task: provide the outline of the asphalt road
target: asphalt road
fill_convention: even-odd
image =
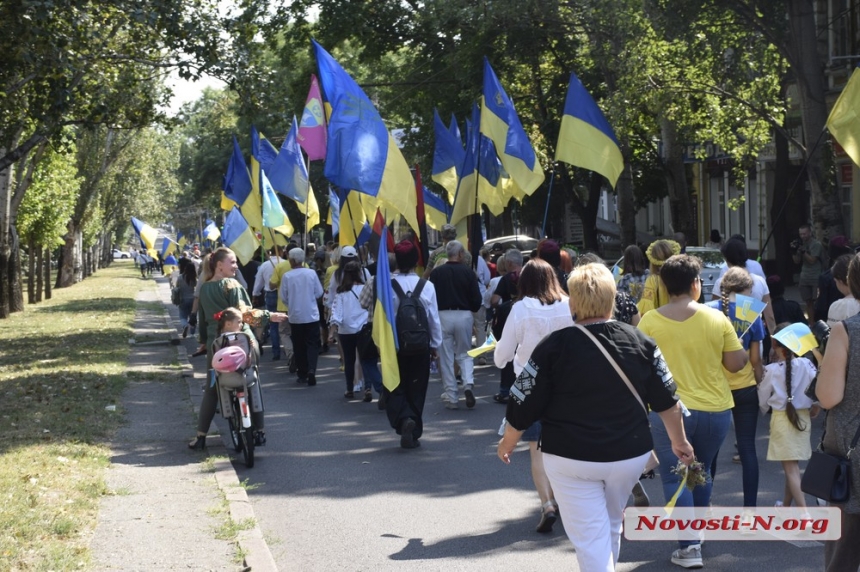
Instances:
[[[404,450],[375,402],[345,401],[343,373],[339,371],[336,348],[327,354],[321,355],[316,388],[297,384],[285,361],[271,362],[268,348],[261,360],[268,443],[257,451],[256,467],[247,470],[239,457],[233,461],[240,481],[247,480],[255,515],[281,571],[446,570],[579,570],[572,547],[558,522],[553,533],[544,536],[533,531],[539,517],[539,502],[531,481],[527,448],[521,446],[507,467],[496,458],[497,431],[505,409],[491,400],[498,386],[498,370],[491,366],[476,368],[476,408],[468,411],[461,397],[459,410],[446,410],[440,400],[441,383],[437,375],[432,377],[425,412],[425,432],[418,450]],[[815,542],[710,542],[702,549],[707,570],[819,570],[823,564],[823,545]],[[619,571],[645,571],[679,569],[668,562],[675,543],[622,541]],[[741,506],[741,466],[731,462],[733,435],[729,436],[720,454],[713,504],[721,506]],[[761,417],[757,441],[761,474],[758,505],[771,506],[782,496],[783,476],[780,464],[766,461],[768,417]],[[643,482],[654,506],[665,502],[657,479]],[[203,376],[204,358],[193,358],[196,373]],[[820,418],[814,425],[813,440],[820,436]],[[193,351],[191,339],[184,342]]]

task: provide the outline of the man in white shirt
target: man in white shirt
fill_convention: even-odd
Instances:
[[[482,299],[485,295],[487,289],[491,280],[491,273],[485,257],[489,256],[489,251],[483,248],[477,259],[477,266],[476,271],[478,280],[478,284]],[[482,305],[478,311],[473,314],[476,346],[480,347],[486,342],[486,308]],[[486,359],[483,355],[475,360],[476,365],[486,365]]]
[[[284,260],[278,254],[278,247],[274,246],[270,251],[269,259],[264,263],[259,266],[255,279],[252,295],[256,297],[264,294],[265,307],[267,311],[273,312],[277,311],[278,292],[277,289],[270,289],[269,284],[276,266]],[[281,354],[281,343],[279,331],[279,324],[270,322],[269,327],[269,334],[272,352],[272,361],[276,361],[280,360]]]
[[[289,309],[289,321],[299,383],[307,382],[310,387],[316,385],[315,372],[317,365],[320,343],[319,321],[320,317],[317,300],[323,296],[322,286],[315,271],[304,266],[305,254],[302,248],[294,248],[287,253],[292,270],[282,276],[280,290],[280,298]]]

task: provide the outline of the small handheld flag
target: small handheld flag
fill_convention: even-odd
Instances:
[[[766,307],[767,303],[749,296],[736,294],[735,301],[735,317],[739,320],[751,323],[755,321],[762,313]]]
[[[784,328],[772,336],[796,355],[801,356],[818,347],[818,343],[814,335],[807,324],[803,323],[795,323]]]

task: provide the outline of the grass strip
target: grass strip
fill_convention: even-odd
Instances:
[[[114,264],[72,287],[54,290],[52,298],[0,322],[0,471],[0,570],[65,570],[85,568],[90,564],[89,541],[96,524],[100,496],[107,494],[104,470],[109,464],[110,452],[107,441],[122,421],[119,399],[127,381],[125,372],[138,292],[153,285],[142,280],[130,264]]]

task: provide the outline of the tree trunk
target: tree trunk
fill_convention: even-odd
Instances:
[[[28,275],[27,284],[28,304],[34,304],[36,300],[35,290],[36,264],[36,258],[35,254],[36,248],[35,242],[32,237],[28,242]]]
[[[623,249],[632,244],[636,244],[635,209],[633,193],[633,186],[632,169],[629,162],[625,157],[625,163],[624,168],[618,180],[616,187],[619,223],[621,229],[620,236],[621,247]],[[623,148],[628,148],[626,140]]]
[[[61,250],[60,263],[55,287],[59,288],[68,287],[73,285],[81,280],[82,265],[80,244],[81,232],[78,224],[74,219],[70,219],[67,228],[67,232],[64,243]]]
[[[24,310],[24,303],[21,277],[22,273],[20,253],[20,244],[17,230],[13,223],[10,227],[10,232],[12,240],[9,263],[9,275],[12,280],[10,284],[10,313],[19,312]]]
[[[816,237],[826,243],[827,238],[844,234],[841,205],[841,200],[832,175],[829,170],[824,147],[819,141],[824,132],[828,112],[825,95],[826,87],[824,69],[825,50],[819,50],[818,41],[826,42],[827,34],[818,35],[816,28],[814,4],[813,0],[787,0],[788,7],[789,29],[787,49],[799,90],[804,139],[809,160],[807,170],[811,191],[812,221]]]
[[[36,258],[36,264],[34,269],[36,282],[35,291],[35,303],[38,303],[42,301],[42,290],[44,282],[43,275],[43,266],[44,262],[43,249],[36,247],[35,257],[32,253],[31,256]]]
[[[683,160],[683,148],[678,139],[677,129],[675,123],[662,115],[660,119],[662,145],[663,143],[662,155],[664,171],[666,177],[673,231],[682,232],[687,238],[696,236],[696,228]]]
[[[51,250],[46,247],[44,257],[44,271],[45,293],[45,299],[47,300],[52,298],[52,284],[51,279],[52,261]]]

